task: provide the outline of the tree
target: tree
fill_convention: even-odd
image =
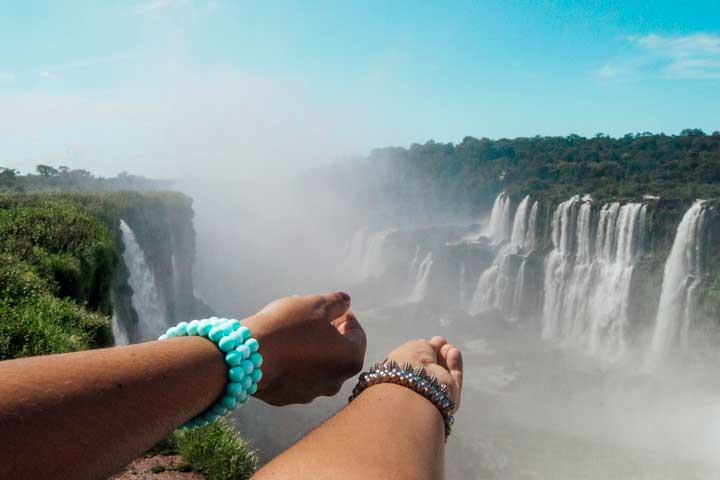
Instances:
[[[12,168],[2,167],[0,167],[0,177],[1,177],[13,179],[20,173],[18,171]]]
[[[697,129],[685,129],[680,132],[680,136],[705,136],[704,130],[700,129],[695,128]]]
[[[46,165],[37,165],[36,170],[38,174],[45,177],[58,176],[60,172],[56,169],[53,167]]]

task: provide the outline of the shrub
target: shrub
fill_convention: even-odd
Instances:
[[[178,449],[184,460],[190,463],[210,480],[246,480],[252,476],[257,466],[258,458],[256,453],[248,442],[241,437],[227,419],[221,419],[207,426],[190,430],[179,431],[174,434]]]

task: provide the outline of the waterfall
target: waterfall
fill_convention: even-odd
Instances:
[[[553,215],[552,230],[553,249],[546,259],[545,266],[543,318],[542,327],[543,338],[555,339],[608,360],[616,359],[625,352],[628,321],[628,306],[632,276],[635,265],[643,250],[647,206],[639,203],[620,204],[616,202],[603,205],[598,214],[593,214],[592,199],[575,196],[557,207]]]
[[[510,242],[500,246],[493,263],[480,275],[469,311],[472,315],[488,309],[495,308],[512,317],[515,310],[513,304],[518,295],[516,287],[524,282],[519,276],[525,274],[524,264],[525,258],[519,255],[526,253],[526,241],[529,234],[533,239],[534,244],[537,212],[537,201],[532,208],[535,213],[535,219],[531,219],[530,197],[526,195],[519,205],[512,222],[512,228],[509,235],[504,233],[501,242],[510,237]],[[493,224],[493,219],[510,216],[510,199],[503,193],[496,200],[491,217],[491,235],[499,231]],[[494,235],[493,239],[497,243],[499,236]],[[509,220],[503,224],[510,224]]]
[[[424,299],[428,281],[433,261],[432,252],[429,251],[417,268],[414,285],[408,300],[408,302],[413,303],[419,302]]]
[[[466,265],[462,261],[459,272],[458,291],[458,295],[459,305],[461,309],[465,307],[468,300],[467,270]]]
[[[391,232],[388,230],[385,231],[375,232],[369,235],[360,267],[359,272],[360,281],[372,277],[376,277],[380,276],[384,273],[385,269],[383,254],[386,239]]]
[[[345,247],[345,256],[344,265],[348,271],[355,271],[361,265],[364,256],[365,240],[367,229],[363,227],[355,231],[351,239],[347,243]]]
[[[119,319],[116,313],[113,313],[111,323],[112,333],[114,341],[114,346],[125,346],[129,344],[128,334],[125,330],[120,324]]]
[[[519,205],[513,221],[513,225],[511,233],[511,243],[518,247],[523,247],[525,243],[528,226],[528,211],[530,200],[530,196],[525,196]]]
[[[524,240],[524,246],[529,252],[535,249],[537,242],[537,218],[539,205],[537,200],[533,204],[528,221],[525,239]]]
[[[507,240],[511,233],[511,199],[503,192],[497,196],[492,208],[490,220],[485,235],[495,244],[499,244]]]
[[[544,294],[542,328],[542,337],[548,339],[556,337],[559,333],[561,318],[561,310],[566,282],[571,264],[571,240],[577,218],[577,212],[580,196],[574,196],[570,200],[560,203],[553,213],[551,228],[551,236],[554,249],[549,254],[545,262]]]
[[[128,282],[133,291],[131,301],[138,318],[139,336],[143,341],[157,338],[167,326],[166,307],[159,294],[153,273],[148,264],[134,233],[125,222],[121,219],[120,228],[124,251],[122,257],[129,271]]]
[[[693,312],[696,303],[695,293],[703,275],[702,260],[706,208],[703,201],[698,199],[684,215],[678,227],[671,251],[665,265],[662,287],[652,344],[652,351],[660,353],[678,345],[683,349],[687,349],[690,324],[693,319]]]

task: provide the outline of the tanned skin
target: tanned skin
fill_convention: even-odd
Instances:
[[[200,337],[183,337],[128,346],[0,362],[0,478],[25,479],[52,478],[75,479],[106,479],[186,421],[208,408],[225,388],[227,368],[218,347]],[[444,441],[442,419],[433,404],[411,391],[392,385],[369,387],[357,400],[259,472],[256,478],[361,478],[374,471],[373,478],[441,478]],[[344,381],[361,370],[366,346],[365,334],[349,308],[350,297],[342,293],[278,299],[253,316],[242,321],[259,341],[264,358],[263,375],[256,397],[273,405],[306,403],[321,395],[335,395]],[[424,365],[452,388],[454,397],[459,399],[462,367],[459,351],[437,336],[429,342],[410,342],[390,354],[392,359]],[[396,452],[390,459],[377,446],[393,445]],[[304,465],[317,465],[314,471]]]

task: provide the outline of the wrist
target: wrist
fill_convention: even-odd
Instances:
[[[443,444],[445,440],[445,426],[443,416],[433,404],[417,393],[403,386],[390,383],[381,383],[368,388],[361,393],[351,405],[357,403],[360,408],[366,407],[382,420],[381,424],[391,426],[391,433],[396,436],[404,432],[412,432],[419,427],[425,434],[435,438],[441,438]],[[404,424],[413,425],[413,428],[397,428],[398,424]],[[394,418],[393,422],[387,422],[387,418]]]
[[[280,361],[280,357],[277,351],[277,339],[273,333],[272,322],[266,317],[256,314],[241,320],[241,325],[245,326],[250,329],[251,335],[258,340],[264,360],[263,367],[263,377],[258,384],[258,391],[256,396],[262,398],[262,392],[284,375],[284,368]]]

